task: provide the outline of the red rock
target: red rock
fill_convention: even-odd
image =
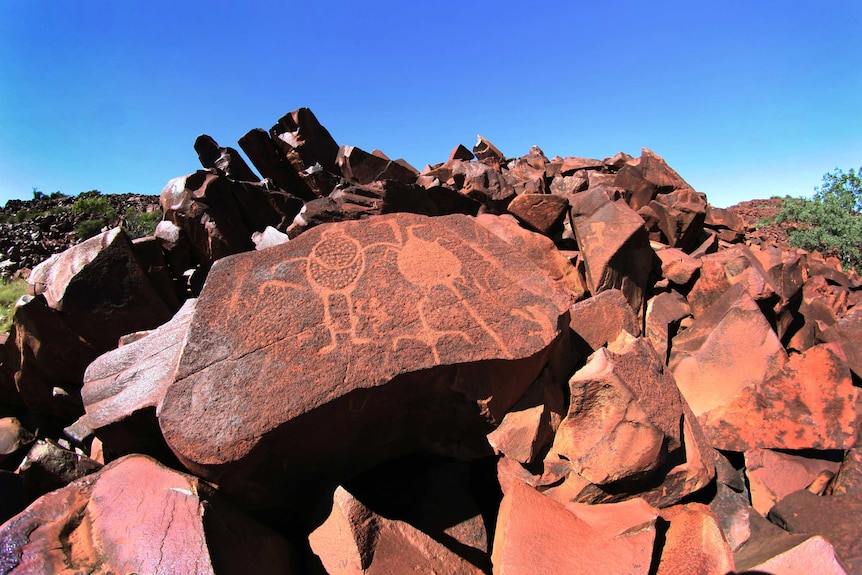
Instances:
[[[30,449],[16,471],[21,478],[28,501],[32,501],[46,493],[61,487],[70,482],[97,471],[101,466],[98,462],[61,446],[52,440],[39,439]]]
[[[740,216],[728,210],[710,205],[706,206],[704,225],[714,229],[727,229],[741,233],[745,233],[745,223]]]
[[[633,159],[633,157],[623,152],[619,152],[612,157],[606,158],[602,161],[603,165],[613,171],[617,171],[622,168],[625,164]]]
[[[206,169],[216,168],[232,179],[242,181],[257,182],[261,179],[251,170],[236,150],[229,147],[219,147],[218,143],[210,136],[203,134],[196,139],[194,146],[202,166]]]
[[[118,460],[100,471],[44,496],[0,527],[0,544],[3,550],[0,565],[4,572],[41,573],[93,572],[202,574],[243,569],[258,573],[293,573],[291,552],[285,540],[227,505],[205,483],[161,466],[147,457],[135,455]]]
[[[693,574],[704,575],[724,575],[734,570],[734,560],[729,546],[723,535],[717,520],[707,506],[697,503],[689,503],[660,510],[660,517],[669,523],[656,572],[659,575]]]
[[[807,535],[821,535],[833,545],[838,559],[848,574],[853,574],[862,572],[862,540],[859,536],[859,525],[862,520],[862,497],[847,495],[827,497],[818,496],[804,490],[800,490],[788,495],[775,505],[770,513],[770,518],[792,533],[801,533]]]
[[[463,145],[459,144],[456,148],[454,148],[450,154],[449,159],[450,161],[453,160],[470,161],[476,158],[475,157],[472,152]]]
[[[160,457],[167,451],[157,423],[156,417],[167,389],[173,381],[182,346],[197,300],[193,299],[187,301],[171,320],[141,339],[100,356],[87,368],[81,393],[89,424],[109,449],[119,454],[138,452]]]
[[[615,177],[613,185],[629,190],[627,196],[629,205],[636,211],[642,207],[647,205],[659,194],[666,194],[678,189],[691,188],[662,158],[644,147],[640,158],[629,160],[620,168]]]
[[[580,157],[573,157],[569,156],[564,158],[559,172],[564,176],[570,176],[579,170],[588,169],[601,169],[604,165],[602,161],[596,159]]]
[[[492,556],[493,574],[498,575],[521,575],[559,573],[648,573],[655,536],[656,511],[642,501],[634,500],[614,504],[565,506],[546,497],[520,482],[515,482],[503,499],[498,517]],[[560,552],[567,549],[578,552]]]
[[[565,398],[562,388],[546,369],[531,386],[524,395],[506,414],[497,428],[488,435],[488,441],[496,451],[504,454],[508,458],[525,464],[534,461],[540,451],[550,443],[565,414]]]
[[[451,185],[462,193],[486,207],[492,213],[505,213],[506,209],[516,195],[515,191],[511,184],[505,179],[500,171],[492,166],[481,162],[454,162],[451,168]]]
[[[780,373],[787,361],[787,355],[776,335],[754,301],[745,290],[742,284],[728,291],[685,330],[674,338],[668,364],[679,388],[713,446],[723,450],[726,441],[735,444],[736,436],[723,437],[721,415],[725,407],[754,388]]]
[[[856,416],[855,406],[858,394],[839,349],[833,344],[823,344],[811,348],[801,355],[794,355],[779,373],[761,382],[755,381],[731,400],[711,410],[701,421],[708,435],[719,438],[716,443],[719,448],[734,451],[745,451],[754,448],[795,449],[849,449],[856,441]]]
[[[664,238],[670,246],[689,251],[697,247],[702,234],[703,224],[707,204],[704,196],[689,188],[683,188],[664,194],[660,194],[648,204],[657,216],[657,225]]]
[[[280,153],[276,145],[265,130],[257,128],[250,131],[240,138],[238,143],[253,164],[261,174],[272,181],[276,187],[305,200],[311,200],[317,197],[308,184],[297,172],[296,168]]]
[[[636,337],[640,335],[640,325],[625,296],[619,289],[608,289],[592,297],[574,304],[571,309],[571,327],[576,336],[575,341],[576,349],[584,357],[613,341],[624,331]]]
[[[429,218],[408,214],[393,215],[314,228],[287,243],[259,252],[240,254],[213,267],[197,305],[174,382],[166,393],[158,420],[167,442],[183,463],[205,476],[218,477],[221,490],[250,493],[244,481],[282,481],[271,473],[266,479],[255,475],[285,462],[285,475],[304,481],[313,480],[306,467],[313,464],[322,474],[351,471],[422,446],[435,452],[469,458],[490,453],[485,434],[521,396],[549,361],[564,351],[570,297],[507,244],[466,215]]]
[[[141,268],[145,273],[151,285],[171,314],[175,313],[180,307],[181,303],[177,291],[161,246],[161,240],[153,236],[132,239],[133,250]]]
[[[158,296],[138,262],[131,242],[119,227],[76,245],[42,263],[31,272],[28,283],[37,294],[42,294],[50,308],[62,312],[65,321],[78,334],[102,352],[115,348],[120,336],[130,332],[154,328],[168,320],[171,314],[164,302]]]
[[[694,317],[700,316],[733,285],[742,284],[754,301],[764,301],[775,298],[776,290],[769,275],[747,246],[736,246],[703,257],[700,275],[688,296]]]
[[[293,166],[297,172],[301,173],[318,164],[325,170],[335,174],[339,173],[336,159],[340,148],[327,130],[323,127],[310,109],[306,108],[300,108],[283,116],[270,130],[270,136],[285,157]]]
[[[476,143],[473,148],[473,153],[478,160],[491,164],[498,165],[498,166],[504,162],[505,158],[502,152],[498,149],[489,141],[480,135],[479,135]]]
[[[578,245],[585,263],[587,285],[593,296],[612,287],[622,290],[633,309],[640,312],[654,253],[650,247],[642,219],[622,201],[610,201],[601,189],[591,190],[569,197]]]
[[[646,306],[644,335],[650,342],[660,357],[664,358],[668,356],[669,341],[672,333],[676,333],[678,327],[681,320],[690,315],[690,308],[684,297],[676,291],[659,293],[648,301]]]
[[[837,472],[841,464],[829,460],[798,456],[769,450],[755,449],[745,452],[746,474],[749,480],[752,505],[759,513],[766,515],[774,504],[795,491],[806,488],[822,471]]]
[[[584,191],[589,187],[589,179],[584,173],[580,172],[570,176],[559,175],[553,178],[549,187],[550,194],[559,195],[565,197],[569,195]]]
[[[4,417],[0,419],[0,463],[28,448],[35,441],[35,437],[30,431],[25,428],[17,418],[13,417]]]
[[[565,461],[567,479],[558,485],[545,490],[546,494],[558,500],[591,502],[608,500],[610,490],[617,500],[631,494],[639,494],[653,504],[668,505],[708,484],[714,475],[712,458],[691,413],[681,398],[672,377],[664,371],[663,363],[644,339],[620,338],[607,348],[598,350],[586,365],[571,378],[569,411],[559,427],[545,463],[552,464],[554,458]],[[618,482],[623,479],[631,479],[631,485],[621,489],[597,490],[594,486]],[[636,480],[644,482],[639,488]]]
[[[718,521],[725,539],[734,553],[751,538],[750,517],[755,511],[744,494],[735,491],[729,487],[718,482],[715,496],[709,504],[709,508]]]
[[[681,250],[676,248],[667,248],[665,249],[657,250],[656,254],[661,262],[661,268],[662,276],[668,279],[678,285],[684,285],[689,283],[702,266],[701,260],[692,257]]]
[[[368,575],[412,572],[464,574],[482,574],[483,570],[460,557],[443,545],[405,522],[384,518],[362,504],[342,487],[338,487],[334,493],[331,513],[323,523],[309,535],[310,546],[330,575]]]
[[[348,181],[355,184],[366,185],[379,180],[392,179],[410,184],[414,183],[419,174],[415,169],[411,170],[398,163],[389,160],[366,152],[357,147],[344,145],[339,148],[336,162],[341,172]]]
[[[746,572],[757,573],[768,573],[772,575],[796,575],[800,573],[813,573],[825,575],[846,575],[847,571],[842,566],[836,555],[835,550],[831,543],[822,537],[815,536],[790,546],[783,543],[771,545],[765,545],[758,549],[758,554],[745,557],[745,561],[737,560],[737,568]]]
[[[525,229],[519,225],[513,217],[508,215],[497,216],[490,214],[480,214],[475,221],[488,229],[516,249],[546,273],[549,278],[559,283],[569,291],[577,301],[585,296],[586,290],[583,277],[567,258],[558,250],[549,238]]]
[[[783,302],[789,301],[796,297],[806,281],[805,260],[796,250],[781,249],[773,246],[750,246],[750,252],[759,262],[770,278],[773,286]]]
[[[568,208],[568,201],[563,197],[550,194],[521,194],[513,199],[507,210],[529,228],[550,237],[555,233],[562,230],[562,222]]]
[[[839,471],[830,485],[830,495],[847,495],[862,496],[862,448],[855,447],[846,452]]]
[[[847,364],[857,377],[862,377],[862,307],[852,309],[852,310],[830,327],[825,327],[822,332],[822,337],[825,341],[834,342],[838,344],[847,360]]]

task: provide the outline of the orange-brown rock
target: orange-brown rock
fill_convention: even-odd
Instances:
[[[574,341],[577,351],[585,357],[591,353],[613,341],[624,331],[634,336],[639,336],[641,331],[639,322],[628,302],[624,293],[617,289],[609,289],[582,301],[575,303],[571,309],[571,327],[575,336]]]
[[[856,376],[862,378],[862,307],[853,309],[831,326],[823,326],[821,338],[826,341],[834,342],[840,346],[850,368]]]
[[[507,208],[508,212],[512,214],[527,226],[528,228],[551,237],[556,232],[562,231],[562,222],[568,208],[568,203],[565,198],[557,195],[547,194],[525,193],[514,198]]]
[[[83,478],[44,496],[0,527],[0,569],[5,573],[76,573],[80,572],[121,573],[175,573],[204,574],[247,569],[257,573],[291,573],[293,560],[290,548],[283,538],[248,518],[219,498],[209,486],[195,478],[169,469],[144,456],[134,455],[116,461],[99,472]]]
[[[840,463],[824,459],[803,456],[763,449],[754,449],[745,453],[746,473],[750,487],[752,505],[761,515],[766,515],[774,504],[789,494],[807,487],[824,471],[834,474],[840,468]]]
[[[759,545],[756,549],[752,548],[743,556],[736,555],[736,565],[738,570],[747,573],[767,573],[771,575],[796,575],[802,573],[808,573],[822,575],[844,575],[848,573],[841,564],[831,543],[820,535],[807,538],[803,537],[801,542],[794,540],[787,542],[775,539],[771,539]]]
[[[739,397],[744,397],[753,389],[779,374],[787,362],[787,356],[777,336],[744,286],[740,284],[729,290],[685,330],[674,338],[669,363],[677,384],[713,446],[721,449],[727,443],[735,446],[737,438],[734,434],[724,437],[721,417],[725,408]]]
[[[647,205],[659,194],[666,194],[678,189],[690,189],[690,187],[677,172],[672,169],[662,158],[650,150],[644,148],[639,158],[630,159],[624,163],[616,174],[613,185],[626,189],[629,205],[636,211]]]
[[[327,519],[308,536],[310,546],[330,575],[367,575],[417,572],[428,573],[443,573],[455,575],[479,575],[485,572],[481,567],[472,564],[444,545],[404,521],[392,520],[379,515],[364,505],[340,485],[333,494],[332,509]]]
[[[681,320],[690,315],[690,308],[684,297],[676,291],[662,292],[651,298],[647,303],[644,324],[644,335],[651,342],[659,357],[667,358],[671,336],[676,334]]]
[[[748,293],[755,301],[762,302],[777,299],[776,290],[769,275],[747,246],[740,245],[703,257],[699,277],[687,297],[695,318],[702,314],[731,287],[738,284],[743,285]]]
[[[681,188],[668,193],[658,195],[648,205],[657,216],[657,226],[661,233],[662,239],[667,242],[670,246],[689,251],[693,250],[700,242],[707,203],[704,196],[689,188]]]
[[[270,136],[283,155],[293,166],[298,173],[302,174],[318,164],[325,170],[334,174],[339,174],[337,163],[337,158],[339,147],[328,131],[318,120],[311,110],[307,108],[299,108],[283,116],[270,130]]]
[[[649,573],[654,539],[657,511],[641,500],[636,499],[618,503],[594,505],[576,504],[565,506],[544,496],[525,484],[515,481],[503,499],[497,522],[492,557],[493,575],[523,575],[557,573]]]
[[[680,286],[688,284],[702,266],[701,260],[695,258],[676,248],[669,247],[669,248],[658,250],[656,254],[661,262],[661,270],[663,277]]]
[[[862,572],[862,540],[859,536],[859,525],[862,520],[862,497],[849,495],[835,496],[818,496],[802,489],[785,497],[770,511],[770,517],[792,533],[801,533],[807,535],[820,535],[831,543],[841,564],[849,575]]]
[[[249,486],[281,481],[274,468],[303,481],[314,480],[309,468],[323,474],[355,470],[422,446],[435,452],[470,457],[491,453],[485,436],[564,346],[570,297],[489,230],[464,215],[430,218],[409,214],[393,215],[314,228],[285,244],[220,261],[213,268],[197,304],[174,382],[167,391],[158,420],[166,440],[183,463],[210,478],[217,478],[221,489],[253,497],[260,495]]]
[[[621,289],[633,309],[639,313],[642,307],[646,286],[655,255],[649,244],[647,232],[642,219],[623,200],[611,201],[603,190],[598,188],[569,197],[577,242],[585,264],[587,287],[593,295],[612,288]]]
[[[701,421],[708,435],[717,438],[715,446],[732,451],[745,451],[754,448],[791,449],[849,449],[856,442],[856,404],[858,392],[852,383],[848,369],[839,348],[834,344],[823,344],[811,348],[802,354],[792,356],[780,372],[761,382],[754,382],[724,404],[713,409]]]
[[[725,575],[734,570],[734,560],[729,546],[723,535],[717,520],[707,506],[696,502],[662,509],[659,516],[670,524],[667,529],[656,572],[659,575],[693,574],[702,575]]]

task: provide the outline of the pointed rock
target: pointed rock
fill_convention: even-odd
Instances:
[[[511,201],[507,210],[525,224],[528,228],[550,237],[556,232],[562,230],[562,222],[568,208],[568,203],[566,199],[560,196],[549,194],[521,194]]]
[[[838,471],[840,464],[829,460],[790,454],[769,450],[754,449],[745,453],[746,473],[750,486],[752,505],[761,515],[766,515],[774,504],[789,494],[808,487],[824,470],[832,474]]]
[[[220,147],[212,137],[202,134],[196,139],[194,146],[202,166],[206,169],[216,168],[221,171],[229,178],[240,181],[257,182],[261,179],[251,170],[236,150],[230,147]]]
[[[674,575],[682,573],[704,575],[725,575],[734,570],[734,561],[729,545],[724,538],[716,517],[704,504],[691,503],[683,505],[661,509],[660,517],[669,523],[658,563],[657,575]]]

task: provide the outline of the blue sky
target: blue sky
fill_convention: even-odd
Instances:
[[[581,2],[401,2],[183,1],[139,3],[89,0],[70,2],[0,0],[0,204],[11,198],[31,199],[33,187],[45,192],[159,193],[168,180],[200,168],[192,144],[199,133],[208,133],[224,146],[232,146],[249,128],[269,128],[284,113],[306,105],[340,142],[405,158],[417,167],[443,161],[458,143],[471,147],[481,133],[511,158],[538,144],[547,155],[607,157],[621,150],[636,156],[644,146],[659,154],[714,205],[727,206],[742,200],[781,195],[809,195],[827,170],[862,166],[862,79],[862,1],[825,1]]]

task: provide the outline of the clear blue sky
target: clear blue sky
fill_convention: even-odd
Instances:
[[[644,146],[663,156],[689,183],[719,206],[778,194],[809,195],[827,170],[862,166],[862,4],[859,0],[810,2],[731,0],[695,2],[456,2],[174,1],[168,2],[0,0],[0,205],[10,198],[32,198],[32,188],[75,194],[88,190],[158,194],[168,180],[199,168],[193,144],[197,134],[208,133],[224,146],[232,146],[249,128],[269,128],[281,115],[298,107],[309,106],[338,142],[402,157],[418,167],[444,160],[458,143],[471,147],[480,133],[509,156],[520,156],[537,144],[547,155],[607,157],[621,150],[637,156]]]

